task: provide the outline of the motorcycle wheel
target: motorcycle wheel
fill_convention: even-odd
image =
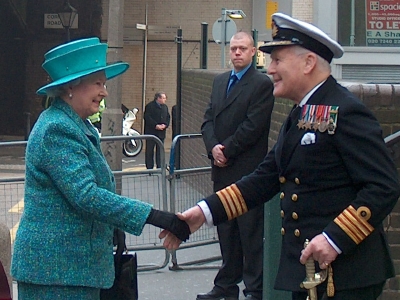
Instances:
[[[134,140],[135,144],[132,143],[131,140],[128,140],[124,141],[122,149],[123,154],[128,157],[134,157],[138,155],[141,151],[143,147],[143,145],[142,140],[138,139],[136,139]]]

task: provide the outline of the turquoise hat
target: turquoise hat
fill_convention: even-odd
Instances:
[[[45,60],[42,66],[48,74],[52,80],[52,82],[42,87],[36,91],[37,94],[42,95],[46,95],[48,90],[52,88],[93,73],[100,71],[104,71],[107,79],[110,79],[123,73],[129,68],[129,64],[124,62],[117,62],[110,64],[106,64],[107,44],[100,42],[98,37],[76,40],[56,47],[47,52],[44,56]]]

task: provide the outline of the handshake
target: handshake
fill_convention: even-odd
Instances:
[[[175,214],[168,212],[152,209],[147,219],[146,223],[159,227],[163,229],[159,235],[159,238],[164,240],[163,244],[165,248],[169,250],[173,250],[179,248],[180,244],[188,239],[190,234],[196,231],[205,223],[206,219],[202,210],[199,206],[196,205],[182,213]]]

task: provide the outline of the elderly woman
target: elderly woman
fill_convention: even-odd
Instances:
[[[149,204],[116,194],[114,177],[101,151],[98,133],[86,118],[99,110],[100,101],[108,95],[105,85],[106,80],[121,74],[128,68],[128,64],[123,62],[106,65],[107,45],[99,42],[98,37],[75,41],[59,46],[46,53],[43,67],[54,81],[37,90],[37,94],[54,96],[55,100],[50,107],[41,114],[31,133],[26,150],[26,177],[24,201],[25,205],[15,242],[12,264],[12,275],[18,282],[18,296],[19,300],[52,299],[99,299],[100,289],[112,287],[114,276],[113,253],[113,229],[117,228],[139,236],[146,223],[171,230],[177,234],[184,240],[188,238],[190,231],[186,223],[178,219],[174,214],[155,210]]]

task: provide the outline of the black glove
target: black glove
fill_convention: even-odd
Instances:
[[[181,240],[186,241],[189,237],[190,233],[190,229],[188,225],[185,221],[179,219],[174,213],[152,209],[146,221],[146,223],[165,229],[169,231]]]

